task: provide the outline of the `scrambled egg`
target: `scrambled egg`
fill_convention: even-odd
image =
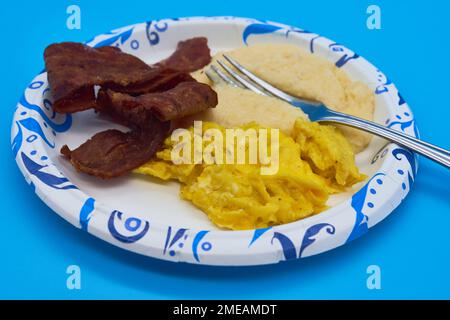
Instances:
[[[189,201],[206,213],[213,223],[222,228],[237,230],[260,228],[292,222],[319,213],[325,209],[329,195],[341,191],[345,188],[365,179],[364,175],[360,174],[355,164],[352,147],[342,134],[332,126],[321,125],[299,118],[295,122],[291,135],[279,132],[279,169],[274,175],[261,175],[261,163],[253,164],[177,164],[172,163],[171,153],[175,143],[170,136],[166,139],[162,150],[158,152],[155,158],[139,168],[135,172],[154,176],[164,180],[174,179],[181,183],[180,197]],[[216,128],[225,134],[225,127],[211,122],[204,122],[202,127],[203,133],[210,128]],[[251,128],[258,129],[262,127],[253,122],[239,127],[245,130]],[[210,143],[203,140],[204,147]],[[191,126],[190,132],[195,133]]]

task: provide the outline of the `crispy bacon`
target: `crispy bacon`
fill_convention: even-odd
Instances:
[[[127,125],[136,125],[143,128],[148,122],[148,118],[155,116],[161,121],[165,121],[182,118],[216,106],[218,102],[217,94],[208,85],[196,82],[184,82],[179,84],[174,89],[159,93],[150,93],[134,97],[127,94],[119,93],[109,90],[100,90],[98,96],[98,105],[100,110],[110,115],[114,118],[123,119]]]
[[[148,93],[165,91],[171,89],[180,83],[185,82],[192,82],[196,80],[187,73],[181,72],[171,69],[163,67],[164,68],[154,68],[149,71],[143,79],[126,86],[118,85],[113,82],[103,84],[102,88],[109,89],[117,92],[126,93],[134,96]]]
[[[70,113],[88,109],[96,106],[94,87],[96,85],[116,91],[136,95],[167,90],[182,82],[195,80],[188,73],[204,66],[209,63],[211,59],[209,49],[205,38],[194,38],[179,43],[177,50],[167,59],[153,66],[147,64],[135,56],[125,53],[116,47],[108,47],[92,48],[84,44],[69,42],[54,44],[47,47],[44,53],[44,58],[49,82],[54,100],[53,109],[61,113]]]
[[[200,69],[209,64],[211,60],[210,50],[207,44],[207,39],[204,37],[196,37],[178,43],[176,51],[168,58],[155,65],[160,66],[164,66],[176,70],[183,72],[192,72]]]
[[[48,78],[54,100],[53,108],[59,112],[73,112],[91,108],[95,105],[94,85],[103,85],[108,82],[123,86],[127,86],[144,78],[152,68],[136,57],[121,52],[120,48],[110,47],[93,48],[79,43],[66,42],[48,46],[44,52],[44,56]]]
[[[170,130],[170,122],[162,122],[153,118],[146,129],[136,129],[128,132],[124,132],[114,129],[108,130],[98,133],[74,150],[72,152],[66,144],[61,148],[61,153],[67,157],[75,168],[79,171],[105,179],[120,176],[145,163],[150,160],[161,145]]]

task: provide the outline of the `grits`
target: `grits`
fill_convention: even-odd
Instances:
[[[332,63],[309,53],[294,45],[288,44],[255,44],[230,51],[226,53],[234,58],[251,71],[292,95],[311,100],[320,101],[332,109],[369,120],[373,120],[375,97],[367,85],[359,81],[352,81],[342,69],[338,68]],[[233,92],[240,89],[221,89],[216,87],[213,89],[218,90],[219,104],[216,108],[209,110],[205,114],[197,116],[207,121],[216,121],[220,124],[231,126],[238,126],[251,121],[255,121],[273,128],[280,128],[285,132],[293,123],[292,115],[295,111],[288,111],[289,108],[296,109],[286,103],[281,101],[274,103],[272,98],[246,93],[240,94]],[[362,131],[342,126],[338,126],[350,143],[357,154],[367,146],[371,139],[371,135]],[[206,67],[198,71],[192,74],[199,81],[213,85],[203,72]],[[252,106],[259,104],[266,106],[253,112],[253,107],[246,111],[248,105]],[[213,62],[222,56],[220,52],[213,57]],[[258,122],[261,118],[265,122]],[[302,112],[297,112],[300,117]],[[225,119],[224,123],[220,122]]]

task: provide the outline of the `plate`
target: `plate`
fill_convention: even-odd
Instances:
[[[345,244],[361,236],[392,212],[408,194],[417,172],[417,158],[410,151],[375,137],[368,148],[356,157],[358,167],[371,178],[356,186],[352,191],[330,198],[331,209],[317,215],[291,223],[270,228],[242,231],[227,231],[216,228],[202,212],[189,203],[179,199],[179,184],[174,182],[164,183],[134,174],[106,181],[78,173],[58,152],[63,143],[75,148],[95,133],[115,126],[93,114],[92,110],[65,116],[52,111],[52,100],[45,70],[34,78],[25,91],[14,114],[11,137],[13,154],[22,173],[37,195],[55,212],[75,226],[121,248],[144,255],[170,261],[212,265],[252,265],[267,264],[319,254]],[[206,36],[213,53],[260,42],[292,43],[330,61],[347,72],[352,79],[364,81],[376,94],[375,121],[417,137],[418,133],[412,112],[394,85],[382,72],[356,53],[337,43],[314,33],[280,23],[237,17],[192,17],[186,18],[157,20],[128,26],[100,35],[87,42],[92,47],[109,45],[116,46],[150,64],[170,55],[179,41],[196,36]]]

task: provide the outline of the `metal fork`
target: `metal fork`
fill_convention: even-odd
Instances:
[[[213,82],[217,82],[217,76],[225,82],[230,85],[251,90],[259,94],[273,96],[283,100],[300,109],[307,115],[311,121],[337,123],[366,131],[396,143],[422,155],[450,169],[450,152],[444,149],[413,137],[406,134],[367,120],[329,109],[323,104],[303,100],[288,94],[272,85],[254,74],[228,55],[224,54],[223,56],[233,68],[224,63],[221,59],[216,61],[222,68],[221,70],[213,64],[205,73]]]

